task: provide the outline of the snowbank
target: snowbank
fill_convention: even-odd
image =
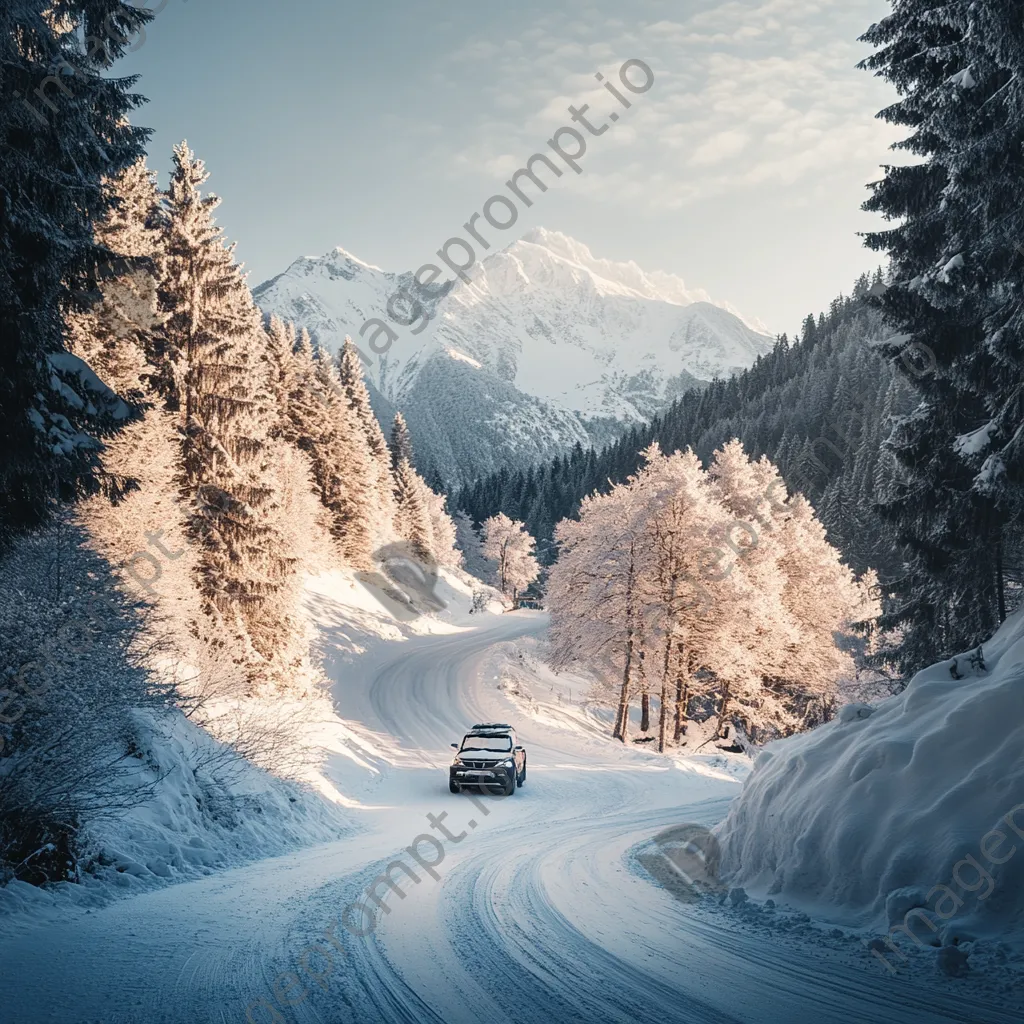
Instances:
[[[987,936],[1024,940],[1024,608],[983,647],[983,661],[973,651],[918,672],[905,691],[877,706],[847,705],[836,720],[806,734],[769,745],[758,758],[751,775],[720,828],[723,873],[732,883],[766,895],[775,895],[829,918],[866,927],[910,930],[896,936],[900,945],[949,945]]]
[[[337,838],[353,830],[343,810],[303,783],[279,778],[238,757],[176,710],[165,713],[137,713],[135,748],[126,784],[150,788],[144,800],[128,810],[112,813],[87,823],[80,835],[79,883],[65,882],[38,887],[14,880],[0,887],[0,919],[31,909],[36,919],[48,909],[58,911],[67,904],[96,908],[120,893],[133,894]]]
[[[361,799],[396,755],[385,738],[371,735],[356,722],[342,720],[328,692],[297,680],[292,690],[209,703],[204,708],[205,729],[176,710],[135,714],[133,748],[125,778],[126,788],[143,787],[143,799],[132,807],[86,821],[80,836],[79,883],[65,882],[38,887],[0,877],[0,931],[9,929],[19,914],[27,921],[59,917],[70,906],[95,908],[120,895],[130,895],[347,836],[360,829],[352,813],[366,805]],[[432,634],[457,633],[503,610],[497,592],[460,570],[441,568],[429,602],[374,575],[331,570],[304,579],[304,613],[320,635],[317,647],[331,685],[360,688],[368,668],[393,651],[393,644]],[[228,740],[241,738],[243,753],[255,745],[270,763],[267,770],[234,753],[215,736]],[[473,610],[475,595],[484,594],[486,610]]]

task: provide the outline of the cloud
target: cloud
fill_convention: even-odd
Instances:
[[[634,0],[629,26],[618,18],[618,9],[605,0],[569,1],[564,11],[543,14],[498,37],[465,39],[441,63],[442,90],[461,119],[433,154],[456,177],[486,177],[498,184],[506,170],[544,147],[554,128],[570,123],[568,106],[587,104],[592,123],[612,126],[602,136],[588,139],[587,174],[573,178],[573,188],[595,200],[671,209],[726,193],[770,188],[857,188],[873,177],[898,133],[872,115],[893,100],[889,88],[854,66],[867,52],[856,37],[888,9],[884,0],[694,0],[698,9],[687,18],[664,18],[664,0]],[[618,67],[631,56],[647,61],[655,73],[655,86],[643,95],[631,95],[618,81]],[[598,71],[633,103],[626,111],[594,76]]]
[[[728,130],[719,133],[705,140],[701,145],[697,147],[690,159],[690,165],[708,166],[718,164],[728,159],[739,155],[747,146],[750,140],[748,135],[738,130]]]

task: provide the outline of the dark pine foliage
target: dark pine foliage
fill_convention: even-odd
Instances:
[[[116,0],[5,0],[0,6],[0,544],[45,520],[54,502],[101,486],[98,437],[127,417],[128,409],[65,349],[64,313],[73,303],[89,301],[98,270],[110,256],[93,239],[93,226],[112,202],[103,180],[117,175],[140,158],[147,132],[129,125],[126,116],[143,101],[131,91],[135,80],[104,78],[101,73],[124,51],[152,13]]]
[[[1024,21],[1019,0],[950,4],[942,0],[898,0],[891,15],[864,36],[877,50],[863,65],[893,83],[902,98],[879,116],[909,131],[898,147],[916,158],[909,166],[889,167],[866,205],[895,224],[868,236],[868,244],[892,258],[892,283],[880,302],[894,339],[885,349],[890,359],[921,360],[924,371],[915,377],[916,411],[897,425],[889,444],[900,468],[881,510],[908,551],[904,570],[889,580],[886,625],[901,632],[896,656],[904,668],[967,649],[991,634],[1019,599],[1021,538],[1024,525],[1024,54]]]

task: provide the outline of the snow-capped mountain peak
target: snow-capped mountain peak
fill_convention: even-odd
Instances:
[[[586,245],[560,232],[536,228],[473,267],[469,284],[459,279],[433,289],[429,301],[419,295],[431,319],[419,334],[395,324],[397,337],[384,356],[374,356],[363,346],[370,378],[385,400],[403,409],[412,426],[419,408],[440,432],[457,422],[501,432],[508,462],[532,461],[571,443],[603,440],[611,424],[627,425],[648,418],[694,384],[742,370],[770,348],[772,340],[757,321],[743,319],[733,309],[670,273],[644,271],[638,264],[595,257]],[[349,334],[359,343],[361,326],[372,318],[387,319],[389,298],[411,284],[411,274],[389,273],[338,247],[319,259],[303,258],[253,292],[260,306],[306,327],[320,344],[335,351]],[[591,433],[595,422],[603,423],[603,435]],[[452,402],[466,406],[454,416]],[[459,474],[481,468],[458,466]]]

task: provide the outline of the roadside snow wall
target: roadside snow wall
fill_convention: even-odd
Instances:
[[[867,927],[902,925],[912,911],[911,927],[922,943],[937,945],[996,935],[1024,940],[1024,609],[1020,609],[983,648],[983,665],[972,652],[927,668],[914,677],[904,692],[876,706],[846,705],[835,720],[810,732],[766,746],[720,829],[723,877],[762,895],[775,895],[807,910],[813,905],[825,917]]]

